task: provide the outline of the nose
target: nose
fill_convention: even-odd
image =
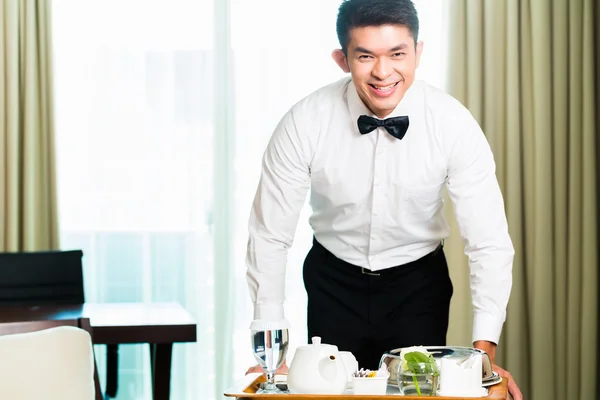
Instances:
[[[384,80],[390,76],[392,71],[391,64],[384,58],[379,58],[374,66],[372,71],[372,75],[376,78],[383,81]]]

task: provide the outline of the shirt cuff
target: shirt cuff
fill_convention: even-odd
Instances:
[[[498,344],[503,325],[503,319],[498,316],[483,312],[476,313],[474,314],[473,327],[473,343],[480,340],[487,341]]]
[[[284,319],[284,309],[282,304],[278,303],[269,303],[265,304],[255,304],[254,309],[254,319],[256,320],[260,319],[265,320],[279,321]]]

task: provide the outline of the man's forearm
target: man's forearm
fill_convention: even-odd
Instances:
[[[284,318],[283,311],[283,307],[285,283],[285,268],[287,261],[287,250],[284,245],[270,242],[265,240],[251,228],[250,239],[248,244],[248,248],[246,260],[247,268],[247,279],[250,297],[254,306],[254,319],[258,319],[279,320]]]

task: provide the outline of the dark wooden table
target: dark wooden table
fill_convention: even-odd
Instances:
[[[118,344],[139,344],[148,343],[150,346],[153,399],[158,400],[169,400],[172,347],[174,343],[189,342],[196,342],[196,323],[188,312],[177,303],[115,303],[97,304],[88,303],[81,305],[42,306],[28,307],[0,307],[0,322],[19,322],[35,320],[49,320],[72,319],[86,317],[90,319],[94,344],[107,344],[107,387],[106,392],[109,397],[115,397],[117,389]]]

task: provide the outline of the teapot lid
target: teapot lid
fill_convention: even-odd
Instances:
[[[322,338],[319,336],[314,336],[310,339],[312,340],[312,344],[309,344],[305,346],[300,346],[303,348],[308,348],[327,347],[331,348],[332,347],[336,349],[337,351],[337,346],[329,344],[326,344],[322,343]]]

